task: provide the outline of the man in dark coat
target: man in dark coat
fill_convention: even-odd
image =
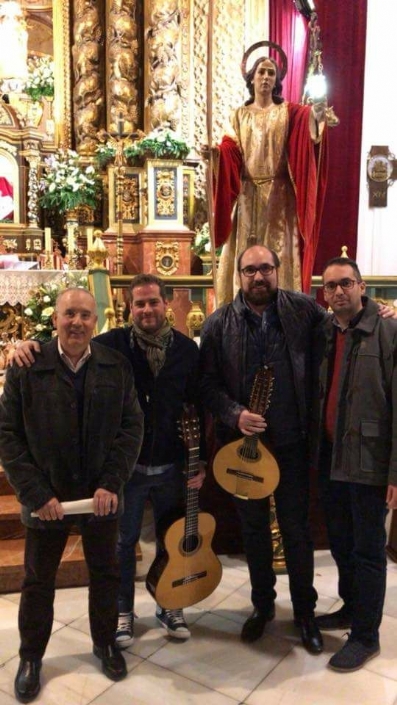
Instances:
[[[263,246],[253,246],[243,252],[238,261],[241,289],[233,302],[217,310],[204,324],[200,353],[200,387],[204,403],[215,419],[217,440],[222,445],[244,435],[258,434],[272,449],[280,469],[280,482],[274,493],[278,522],[282,536],[294,613],[294,621],[300,632],[303,645],[310,653],[320,653],[323,647],[321,635],[314,619],[317,594],[313,585],[314,557],[308,522],[309,490],[309,467],[307,447],[308,423],[311,401],[312,335],[317,326],[328,314],[309,296],[278,289],[278,269],[280,264],[276,254]],[[252,642],[262,635],[267,621],[273,619],[276,593],[269,506],[269,498],[248,500],[234,497],[240,517],[252,588],[253,612],[242,628],[242,640]],[[272,366],[274,373],[274,387],[266,420],[259,414],[250,411],[250,396],[256,372],[264,364]]]
[[[321,491],[325,512],[331,551],[338,567],[340,596],[344,603],[339,610],[316,618],[320,630],[352,629],[347,642],[328,662],[331,669],[342,672],[354,671],[379,654],[379,635],[386,585],[386,541],[385,520],[387,508],[397,509],[397,321],[380,319],[376,302],[364,296],[366,286],[355,261],[345,258],[334,258],[327,263],[323,274],[324,296],[334,313],[319,329],[320,368],[318,393],[314,396],[313,427],[314,464],[318,465]]]
[[[198,351],[197,344],[178,331],[171,328],[166,318],[167,304],[165,287],[162,280],[152,274],[139,274],[131,280],[131,302],[132,326],[123,328],[116,328],[95,338],[101,344],[121,352],[128,360],[133,369],[139,401],[144,414],[144,439],[135,472],[124,488],[124,512],[121,518],[118,548],[121,570],[121,584],[119,596],[119,618],[116,640],[118,647],[123,649],[132,645],[134,638],[134,611],[136,560],[136,546],[140,536],[145,506],[148,499],[152,504],[156,530],[166,517],[172,515],[183,506],[185,482],[184,478],[185,452],[178,428],[184,404],[197,402],[197,373]],[[182,609],[162,609],[157,605],[156,618],[172,638],[187,639],[191,636]],[[35,362],[31,341],[25,341],[15,352],[16,363],[29,365]],[[205,468],[200,464],[198,476],[189,479],[189,487],[201,488]],[[33,346],[37,353],[41,349],[36,342]]]
[[[94,653],[101,661],[103,673],[114,681],[126,676],[126,664],[114,642],[118,616],[117,604],[120,574],[116,553],[118,514],[123,487],[133,471],[142,442],[143,416],[138,401],[130,366],[122,355],[90,340],[97,319],[95,301],[90,292],[80,289],[66,289],[58,296],[54,317],[58,337],[43,347],[35,365],[29,368],[12,367],[8,371],[3,395],[0,400],[0,458],[6,474],[22,505],[22,520],[26,527],[25,552],[25,573],[19,610],[20,648],[20,664],[15,683],[15,695],[22,702],[30,702],[39,693],[41,663],[52,629],[55,576],[75,517],[65,516],[64,502],[93,498],[91,512],[81,517],[79,522],[90,581],[89,614]]]

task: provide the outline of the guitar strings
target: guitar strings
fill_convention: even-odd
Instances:
[[[273,372],[269,366],[265,365],[258,369],[251,392],[249,407],[250,412],[260,414],[264,416],[269,404],[273,385]],[[254,433],[253,435],[244,437],[242,445],[239,454],[243,462],[255,459],[255,453],[257,450],[257,446],[259,439],[259,433]],[[236,493],[239,493],[238,486],[238,482],[245,482],[249,479],[246,477],[242,479],[237,472],[236,477]]]

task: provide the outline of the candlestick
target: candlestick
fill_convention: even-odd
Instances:
[[[75,235],[74,237],[75,226],[73,225],[68,225],[67,228],[67,238],[68,252],[73,255],[75,248]]]
[[[93,238],[94,228],[92,227],[88,227],[86,228],[87,248],[87,253],[91,251],[92,250],[93,242]]]
[[[51,256],[52,252],[51,229],[51,228],[46,227],[44,230],[44,236],[45,248],[44,246],[45,251],[49,253]]]

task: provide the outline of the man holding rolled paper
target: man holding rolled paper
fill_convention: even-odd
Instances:
[[[131,367],[122,355],[91,340],[97,317],[94,297],[86,290],[69,288],[58,296],[54,317],[58,337],[43,347],[36,364],[30,368],[13,367],[8,370],[4,391],[0,401],[0,458],[6,474],[22,505],[22,521],[26,527],[25,556],[25,577],[22,588],[19,616],[21,642],[19,667],[15,682],[15,695],[20,702],[31,702],[39,692],[41,663],[52,629],[55,577],[72,524],[78,522],[89,574],[89,614],[94,654],[100,659],[103,673],[112,680],[120,680],[127,674],[124,658],[114,645],[118,614],[119,569],[116,554],[119,509],[123,486],[131,475],[140,450],[143,428],[143,417],[137,398]],[[75,502],[73,511],[79,511],[79,500],[91,500],[91,513],[68,515],[69,502]]]

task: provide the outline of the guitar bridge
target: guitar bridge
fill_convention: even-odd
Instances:
[[[260,483],[263,483],[264,479],[264,478],[257,476],[247,472],[243,471],[240,469],[227,468],[226,473],[232,475],[239,477],[238,478]]]
[[[207,571],[201,571],[201,572],[190,575],[174,581],[172,583],[172,587],[178,587],[187,584],[191,583],[207,576]]]

